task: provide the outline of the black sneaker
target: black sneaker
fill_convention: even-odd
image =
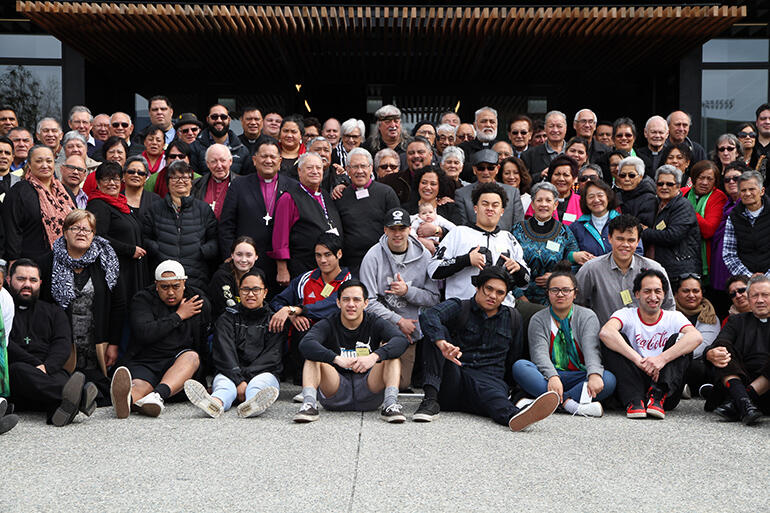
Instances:
[[[706,400],[708,400],[709,399],[714,388],[714,385],[710,383],[706,383],[702,385],[701,385],[698,392],[700,397]]]
[[[413,415],[412,420],[415,422],[430,422],[439,415],[440,409],[438,401],[431,399],[423,399],[423,400],[416,411]]]
[[[715,414],[716,414],[724,420],[730,422],[736,422],[740,420],[738,413],[732,400],[729,399],[713,410]]]
[[[297,423],[307,423],[317,421],[319,418],[319,414],[318,410],[309,403],[304,403],[298,412],[293,418],[293,421]]]
[[[0,417],[0,434],[7,432],[14,428],[17,424],[19,420],[18,416],[13,414],[9,414],[4,416]]]
[[[405,422],[406,418],[402,411],[402,404],[394,403],[389,406],[381,410],[380,417],[383,420],[389,423],[401,423]]]

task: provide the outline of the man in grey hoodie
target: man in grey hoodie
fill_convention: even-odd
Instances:
[[[416,343],[422,339],[422,332],[419,325],[419,308],[437,305],[439,299],[438,284],[427,274],[427,265],[431,258],[430,252],[414,237],[410,235],[410,216],[405,209],[398,207],[387,211],[385,218],[384,236],[365,255],[361,264],[359,275],[369,292],[367,312],[383,318],[395,324],[409,340],[410,346],[401,356],[401,368],[400,389],[403,390],[409,387],[414,364]]]

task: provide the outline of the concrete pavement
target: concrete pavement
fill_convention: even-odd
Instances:
[[[666,420],[628,420],[618,411],[596,420],[557,414],[517,434],[486,419],[458,413],[443,413],[431,424],[388,425],[380,420],[377,412],[353,413],[322,412],[319,422],[297,426],[290,421],[299,406],[289,401],[299,388],[285,385],[277,402],[261,418],[239,419],[234,409],[213,420],[188,403],[170,404],[159,419],[133,415],[126,421],[115,420],[111,407],[99,409],[90,420],[80,415],[72,426],[57,428],[46,426],[42,415],[24,414],[17,428],[0,437],[2,497],[0,510],[4,512],[57,511],[326,511],[567,511],[763,511],[770,505],[770,419],[755,427],[717,422],[715,415],[703,413],[701,400],[684,401]],[[416,409],[419,399],[403,399],[408,416]]]

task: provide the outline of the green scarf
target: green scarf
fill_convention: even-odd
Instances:
[[[3,320],[2,314],[0,311],[0,397],[9,397],[10,393],[8,369],[7,342],[6,333]]]
[[[687,192],[687,198],[692,205],[696,213],[705,218],[705,208],[709,198],[713,192],[713,190],[699,199],[696,196],[694,186]],[[705,240],[701,237],[701,247],[702,275],[705,278],[708,274],[708,266],[706,244]]]
[[[578,369],[585,371],[585,366],[580,361],[576,344],[572,336],[570,322],[573,311],[572,307],[566,318],[562,319],[557,316],[551,307],[549,307],[551,315],[558,323],[558,331],[554,337],[551,353],[551,359],[554,365],[557,370],[568,370],[570,362]]]

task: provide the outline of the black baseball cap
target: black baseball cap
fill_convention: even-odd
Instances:
[[[408,227],[411,226],[410,216],[408,212],[404,209],[400,207],[397,207],[390,210],[386,213],[385,220],[385,227],[404,226]]]

